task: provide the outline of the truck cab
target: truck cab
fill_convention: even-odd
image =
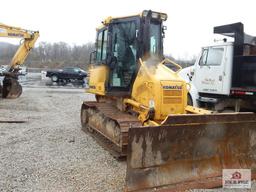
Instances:
[[[231,78],[232,70],[233,56],[232,58],[233,52],[233,43],[225,43],[227,44],[215,45],[202,48],[201,54],[199,58],[195,64],[193,82],[196,86],[199,93],[211,94],[226,95],[230,95],[231,83],[232,85]]]
[[[256,92],[256,46],[255,42],[256,38],[245,34],[243,31],[243,23],[237,23],[215,27],[213,32],[233,38],[229,43],[225,37],[222,41],[210,46],[203,47],[199,56],[194,65],[188,68],[183,69],[179,74],[190,83],[192,88],[189,96],[193,105],[196,106],[206,107],[220,111],[224,110],[227,108],[239,111],[243,108],[246,110],[252,111],[256,110],[255,104]]]

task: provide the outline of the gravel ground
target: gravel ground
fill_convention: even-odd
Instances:
[[[22,96],[15,100],[0,100],[0,114],[1,118],[28,120],[22,124],[0,124],[0,191],[123,191],[126,167],[125,162],[119,162],[114,159],[89,136],[84,133],[80,130],[80,107],[83,100],[94,100],[93,96],[89,94],[85,94],[82,89],[69,89],[25,88]]]
[[[11,191],[59,191],[63,192],[68,191],[91,191],[95,192],[108,191],[114,192],[123,191],[125,183],[126,162],[117,161],[106,151],[101,147],[89,136],[80,130],[80,107],[83,100],[94,100],[94,96],[89,94],[85,94],[83,89],[79,89],[72,87],[47,87],[41,82],[34,82],[28,81],[25,85],[24,91],[21,97],[15,100],[0,100],[0,115],[1,119],[5,119],[26,120],[26,123],[16,124],[0,124],[0,192]],[[233,190],[216,189],[214,190],[192,190],[195,192],[212,191],[210,192],[223,191],[242,191],[241,189]],[[256,191],[255,181],[250,191]]]

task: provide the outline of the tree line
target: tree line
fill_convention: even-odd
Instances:
[[[25,66],[33,68],[61,68],[69,66],[73,66],[83,68],[81,69],[86,69],[89,63],[90,54],[94,49],[94,43],[89,43],[82,45],[76,45],[72,46],[64,42],[52,43],[44,42],[40,42],[38,46],[37,46],[30,52],[28,57],[25,62]],[[19,46],[7,43],[1,43],[0,48],[0,65],[7,65],[10,63],[11,59],[14,55],[14,54],[18,47]]]
[[[40,42],[38,46],[37,46],[30,52],[28,57],[25,62],[25,66],[33,68],[46,68],[53,69],[66,67],[71,66],[79,67],[86,70],[88,68],[90,57],[90,53],[95,49],[93,43],[89,43],[82,45],[74,45],[72,46],[64,42],[51,43],[45,42]],[[0,65],[7,65],[10,63],[11,59],[14,55],[14,54],[18,47],[19,46],[7,43],[0,43]],[[170,55],[166,55],[167,58],[169,58],[185,67],[192,65],[195,61],[195,57],[190,58],[176,59]]]

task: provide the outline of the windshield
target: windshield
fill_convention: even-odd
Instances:
[[[81,70],[78,68],[74,68],[75,73],[76,72],[80,72]]]
[[[115,65],[115,69],[113,69],[110,80],[110,85],[113,87],[129,87],[131,83],[134,72],[135,74],[136,64],[137,51],[136,34],[137,27],[136,24],[136,20],[130,20],[132,21],[119,22],[112,25],[112,51],[114,55],[116,61]]]

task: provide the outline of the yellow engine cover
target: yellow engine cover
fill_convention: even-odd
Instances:
[[[187,97],[188,91],[187,84],[179,75],[162,64],[154,66],[141,66],[139,70],[138,74],[135,80],[132,91],[132,99],[142,104],[155,110],[155,114],[154,121],[161,121],[165,119],[169,114],[182,114],[186,113],[185,109],[187,105]]]

